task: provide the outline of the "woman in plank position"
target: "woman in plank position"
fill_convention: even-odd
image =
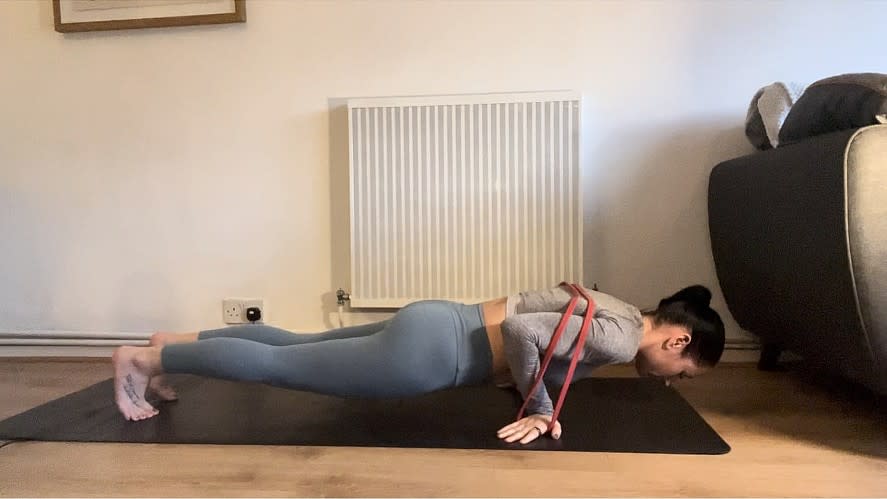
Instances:
[[[438,300],[420,301],[405,306],[389,320],[314,334],[298,334],[265,325],[244,325],[191,333],[155,333],[148,347],[120,347],[113,355],[116,403],[127,420],[143,420],[159,413],[145,398],[146,390],[152,390],[163,400],[174,400],[177,394],[163,381],[163,373],[185,373],[231,380],[255,382],[343,397],[407,397],[458,386],[494,382],[499,386],[514,384],[524,398],[528,415],[498,430],[499,439],[526,444],[549,431],[553,439],[562,436],[560,422],[552,422],[553,407],[545,383],[562,385],[578,341],[589,302],[580,296],[564,323],[563,335],[554,346],[550,366],[531,395],[541,360],[573,296],[571,287],[562,285],[546,290],[526,292],[473,305]],[[576,287],[593,300],[592,317],[588,319],[587,336],[580,346],[574,380],[588,377],[595,367],[634,360],[638,375],[657,377],[668,383],[675,379],[696,377],[717,364],[723,351],[725,339],[723,322],[710,305],[711,292],[696,284],[660,301],[657,309],[644,312],[606,293]]]

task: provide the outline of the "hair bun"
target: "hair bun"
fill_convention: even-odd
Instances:
[[[671,303],[682,301],[702,307],[709,307],[712,296],[710,290],[704,286],[700,285],[693,285],[683,289],[671,296],[662,300],[658,306],[662,307]]]

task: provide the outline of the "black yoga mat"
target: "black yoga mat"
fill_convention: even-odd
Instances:
[[[182,375],[168,376],[179,395],[178,402],[154,402],[161,414],[144,421],[125,421],[113,402],[113,380],[109,379],[0,422],[0,440],[29,440],[114,442],[347,446],[430,448],[553,450],[694,454],[721,454],[729,452],[730,448],[675,390],[649,378],[595,378],[580,380],[572,386],[560,418],[564,433],[559,441],[546,436],[527,445],[508,444],[496,438],[496,431],[514,418],[520,399],[516,391],[487,386],[459,387],[412,398],[383,400],[347,399],[283,389],[255,383],[241,383]]]

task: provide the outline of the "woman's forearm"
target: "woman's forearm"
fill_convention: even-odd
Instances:
[[[529,414],[553,414],[553,408],[551,400],[544,383],[541,381],[534,394],[529,393],[540,369],[540,346],[535,332],[516,316],[505,320],[502,324],[502,330],[504,349],[507,361],[516,386],[525,400],[529,399],[528,410]]]

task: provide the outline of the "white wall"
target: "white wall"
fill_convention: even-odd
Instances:
[[[332,245],[347,232],[344,207],[336,204],[344,192],[341,141],[333,110],[344,97],[568,89],[584,93],[583,144],[587,207],[586,280],[646,308],[685,284],[699,282],[712,287],[733,337],[740,334],[720,295],[709,247],[705,198],[708,172],[717,162],[751,151],[742,130],[747,104],[757,88],[774,81],[811,81],[841,72],[884,71],[883,30],[887,2],[723,1],[613,2],[380,2],[249,0],[247,24],[60,35],[54,31],[49,1],[0,1],[0,328],[122,331],[189,330],[219,326],[222,297],[259,295],[268,301],[270,321],[289,329],[315,331],[332,326],[326,315],[335,309],[334,289],[347,285],[347,248]]]

